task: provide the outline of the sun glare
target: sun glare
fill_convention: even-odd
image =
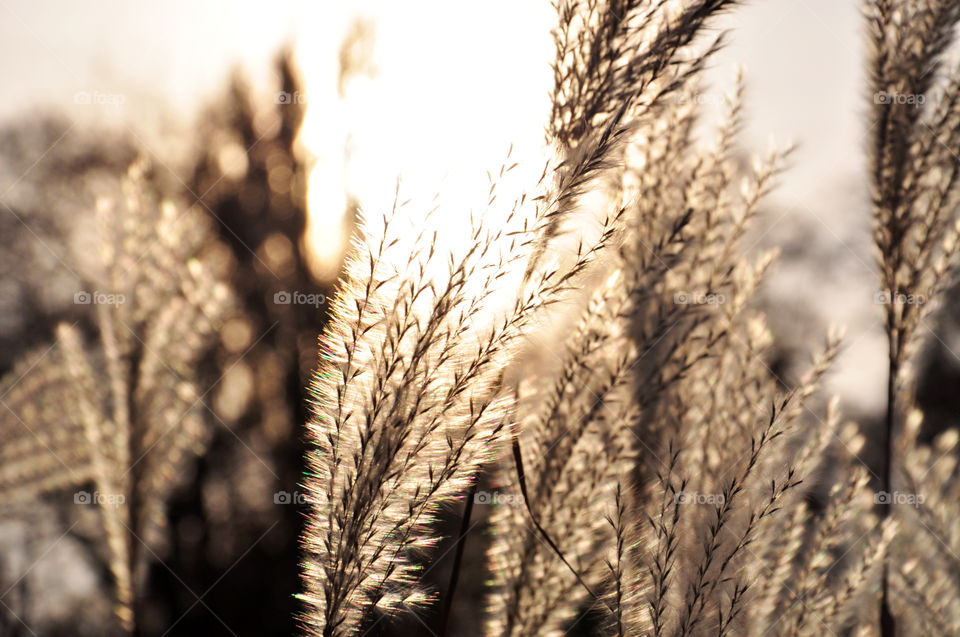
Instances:
[[[435,208],[430,224],[440,233],[442,247],[459,248],[467,244],[470,214],[507,215],[522,187],[535,188],[545,161],[543,127],[549,104],[552,8],[549,3],[513,3],[504,0],[486,3],[465,21],[462,9],[443,2],[424,2],[411,5],[381,1],[362,3],[331,18],[328,5],[307,21],[313,37],[301,40],[297,50],[306,85],[306,118],[299,141],[311,161],[308,182],[309,227],[307,234],[317,276],[327,279],[335,278],[348,233],[349,214],[354,205],[364,216],[375,217],[391,209],[399,180],[401,198],[411,202],[402,208],[397,225],[421,226],[426,213]],[[491,177],[495,181],[503,164],[518,164],[511,172],[513,185],[499,184],[497,201],[487,211]]]

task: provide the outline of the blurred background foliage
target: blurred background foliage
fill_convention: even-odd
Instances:
[[[142,635],[181,634],[293,634],[298,583],[297,541],[303,508],[297,502],[303,452],[301,425],[306,419],[305,384],[317,357],[317,336],[324,326],[326,304],[277,304],[275,294],[295,292],[322,300],[331,294],[330,281],[320,282],[310,275],[301,240],[305,226],[304,165],[293,150],[304,108],[296,104],[256,104],[239,73],[226,94],[204,112],[195,130],[196,153],[188,170],[171,171],[161,161],[151,161],[146,186],[182,210],[194,208],[207,218],[212,232],[207,252],[223,267],[240,304],[220,329],[219,340],[203,359],[200,386],[211,390],[204,399],[213,423],[213,440],[169,505],[169,544],[165,556],[150,567],[140,630]],[[52,116],[28,120],[0,132],[3,171],[12,175],[28,174],[4,200],[11,210],[0,216],[0,373],[6,375],[26,352],[50,346],[57,323],[75,324],[88,334],[96,333],[94,305],[74,304],[73,292],[90,288],[85,263],[98,252],[94,218],[98,197],[120,197],[120,182],[131,162],[150,154],[127,135],[85,131],[54,145],[70,125]],[[50,497],[30,508],[25,519],[0,522],[2,586],[5,590],[2,634],[109,635],[109,575],[95,558],[102,530],[97,517],[63,497]],[[286,53],[277,62],[283,84],[277,89],[293,93],[302,89]],[[40,558],[48,539],[55,539],[69,527],[69,534],[53,549],[57,554],[20,575]],[[38,153],[52,147],[48,155],[31,170]],[[175,174],[190,175],[185,184]]]

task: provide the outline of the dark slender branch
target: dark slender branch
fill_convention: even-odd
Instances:
[[[469,531],[471,517],[477,491],[477,482],[475,481],[468,491],[463,513],[460,529],[456,542],[456,548],[452,570],[443,607],[440,636],[446,637],[454,598],[460,574],[466,542],[466,537]]]
[[[888,326],[889,353],[888,362],[887,405],[884,433],[884,462],[882,470],[882,482],[881,491],[887,495],[881,505],[881,516],[886,519],[891,512],[893,488],[892,483],[894,444],[894,439],[897,405],[896,401],[899,354],[891,319]],[[881,637],[895,637],[895,622],[889,605],[889,562],[885,557],[883,562],[882,579],[882,590],[880,612],[880,627]]]
[[[527,510],[534,525],[544,540],[575,577],[579,583],[594,600],[604,603],[611,612],[616,615],[615,609],[605,600],[596,594],[582,578],[578,572],[567,560],[557,545],[542,526],[531,508],[527,492],[521,451],[518,438],[514,436],[513,443],[513,453],[517,469],[520,488]]]
[[[882,637],[895,637],[895,620],[891,611],[888,598],[889,590],[889,565],[886,561],[883,566],[882,599],[880,613],[880,628]]]
[[[896,399],[899,354],[893,331],[896,330],[893,319],[888,326],[889,351],[888,362],[887,404],[884,428],[884,445],[881,490],[887,493],[892,493],[892,483],[894,444],[894,433],[897,408]],[[891,503],[890,498],[886,498],[881,504],[881,514],[883,518],[888,517],[891,511]]]

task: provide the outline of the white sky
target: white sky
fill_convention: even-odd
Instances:
[[[123,107],[103,109],[105,117],[132,116],[144,124],[143,112],[162,111],[188,116],[196,106],[216,95],[231,68],[241,64],[262,87],[270,77],[272,55],[284,41],[298,37],[309,53],[302,62],[307,73],[332,63],[339,41],[351,14],[377,17],[377,63],[388,83],[395,88],[409,82],[393,99],[417,99],[420,117],[407,123],[424,146],[443,145],[453,127],[479,129],[477,154],[500,154],[499,137],[522,136],[526,122],[543,102],[550,50],[546,32],[552,18],[546,0],[497,0],[478,5],[458,2],[397,2],[360,0],[350,3],[285,0],[268,4],[222,0],[172,0],[162,3],[109,0],[82,2],[39,0],[0,0],[0,86],[0,120],[45,104],[70,110],[73,117],[89,117],[95,110],[72,104],[78,90],[125,95]],[[723,26],[734,30],[728,47],[717,60],[715,77],[726,82],[735,63],[745,63],[749,85],[748,104],[752,115],[745,139],[762,149],[770,137],[800,141],[804,150],[784,187],[792,198],[858,171],[864,95],[861,58],[862,33],[857,0],[767,0],[737,9],[724,19]],[[365,104],[364,110],[389,114],[388,104]]]
[[[150,145],[166,144],[163,131],[183,126],[197,108],[220,95],[230,70],[241,65],[267,98],[274,92],[272,58],[283,43],[295,38],[307,83],[308,121],[304,136],[328,178],[311,183],[333,209],[344,194],[340,182],[374,212],[385,204],[401,171],[407,191],[426,199],[439,190],[459,192],[486,185],[485,171],[499,168],[512,141],[515,155],[530,172],[538,174],[549,72],[551,14],[548,0],[493,0],[479,4],[455,1],[407,2],[361,0],[351,3],[288,0],[268,3],[209,0],[128,1],[0,0],[0,122],[45,107],[64,111],[80,125],[91,120],[127,127]],[[800,211],[821,226],[823,236],[854,256],[854,270],[841,282],[824,282],[823,298],[849,295],[845,285],[870,286],[869,253],[862,240],[864,223],[849,219],[850,190],[863,189],[864,117],[868,98],[862,71],[862,31],[858,0],[767,0],[736,9],[722,23],[733,31],[729,47],[717,58],[710,78],[715,86],[729,86],[736,63],[746,66],[748,123],[742,141],[748,149],[764,153],[772,143],[799,142],[800,148],[772,201],[793,215]],[[376,79],[354,81],[342,103],[336,96],[336,53],[348,22],[358,14],[376,19]],[[884,380],[863,371],[883,366],[869,362],[876,343],[869,330],[852,348],[859,374],[842,392],[860,408],[872,408]],[[849,309],[849,304],[830,307],[834,319],[851,323],[851,332],[873,320],[873,307]],[[122,104],[76,104],[75,95],[82,91],[112,102],[122,95]],[[773,222],[788,229],[796,218],[788,215]],[[349,143],[351,162],[343,165],[343,144]],[[317,228],[321,236],[334,226]]]

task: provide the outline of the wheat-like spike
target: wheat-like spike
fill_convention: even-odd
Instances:
[[[942,634],[950,634],[960,629],[960,613],[957,609],[957,594],[960,571],[954,557],[960,547],[960,529],[956,522],[957,504],[960,500],[956,480],[958,462],[957,443],[960,437],[955,429],[940,434],[930,445],[920,443],[918,439],[924,417],[918,409],[908,415],[896,447],[897,457],[901,459],[897,496],[909,498],[893,507],[891,518],[899,524],[900,531],[891,548],[890,561],[898,566],[890,570],[891,584],[897,595],[893,597],[893,609],[899,621],[913,625],[935,622],[950,628]],[[906,602],[913,599],[917,604]]]
[[[199,400],[197,364],[215,341],[218,328],[232,310],[232,301],[220,276],[199,252],[207,240],[204,226],[195,215],[183,215],[169,205],[154,206],[145,177],[146,164],[136,163],[124,183],[124,203],[101,201],[97,211],[102,239],[100,253],[113,302],[97,303],[95,318],[99,329],[100,345],[86,344],[77,326],[59,325],[56,343],[43,354],[33,357],[9,390],[8,412],[18,423],[2,419],[3,433],[24,456],[28,469],[6,468],[4,488],[32,494],[92,483],[105,530],[109,570],[114,578],[117,615],[124,629],[133,632],[149,555],[158,553],[165,538],[165,506],[170,495],[180,483],[188,460],[203,450],[209,428],[195,408]],[[34,406],[40,404],[63,405],[65,398],[70,407],[67,414]],[[25,427],[36,441],[27,443],[21,432]],[[49,475],[60,466],[59,477]]]
[[[866,472],[861,470],[854,473],[846,484],[835,484],[831,491],[831,500],[821,518],[815,525],[814,533],[796,566],[795,576],[792,584],[781,592],[781,601],[788,606],[782,609],[784,614],[771,616],[770,621],[777,622],[779,629],[787,634],[800,633],[806,624],[819,625],[819,621],[808,622],[811,608],[816,608],[834,592],[826,579],[836,565],[836,551],[843,547],[847,539],[843,526],[857,510],[855,499],[860,496],[869,479]]]
[[[846,457],[837,472],[824,461],[840,426],[836,402],[828,404],[824,422],[809,404],[839,349],[834,333],[812,368],[783,398],[771,398],[782,383],[762,360],[772,336],[750,302],[774,254],[745,260],[741,245],[790,150],[774,153],[743,180],[734,144],[742,122],[740,78],[714,146],[702,149],[692,141],[697,109],[691,104],[705,60],[722,45],[722,37],[706,43],[701,60],[686,55],[710,17],[736,3],[721,1],[560,0],[557,4],[553,105],[547,133],[560,158],[546,165],[534,216],[504,235],[473,225],[466,255],[438,255],[429,229],[415,240],[411,258],[392,269],[386,256],[396,241],[368,227],[337,303],[338,322],[326,338],[327,359],[315,385],[319,414],[309,425],[316,444],[308,484],[314,510],[306,538],[307,630],[315,634],[340,635],[364,627],[373,614],[424,601],[407,553],[437,541],[426,529],[437,506],[458,496],[505,439],[513,446],[497,467],[497,485],[526,501],[494,509],[490,564],[495,578],[486,630],[491,635],[559,634],[596,609],[611,634],[807,634],[825,629],[869,634],[866,599],[898,525],[921,524],[952,547],[954,530],[928,505],[882,523],[880,533],[867,534],[866,473]],[[955,221],[960,163],[943,151],[960,139],[960,92],[941,64],[960,16],[956,2],[871,0],[872,84],[877,92],[941,98],[930,108],[878,100],[871,161],[875,241],[880,257],[881,285],[887,294],[932,297],[943,289],[960,243],[960,224]],[[498,403],[505,369],[533,315],[564,297],[574,282],[591,282],[585,307],[564,337],[555,373],[518,381],[514,399]],[[888,431],[913,402],[907,367],[934,303],[888,303],[890,354]],[[578,249],[574,266],[556,266],[550,248],[586,209],[587,195],[605,196],[619,213],[595,250]],[[471,330],[489,291],[516,266],[525,267],[516,302],[490,332]],[[927,584],[939,590],[960,581],[956,570],[930,567],[940,549],[931,549],[901,582],[914,593]],[[820,514],[804,500],[816,492],[801,481],[841,474]],[[915,469],[931,459],[906,442],[899,452]],[[687,492],[718,497],[711,507],[685,507]],[[613,244],[621,249],[598,264],[594,281],[579,277]],[[931,488],[913,471],[904,481],[919,491]],[[891,632],[884,571],[883,633]],[[428,274],[435,260],[447,265],[446,279]],[[504,255],[492,247],[517,236]],[[749,580],[758,569],[766,575],[760,586]]]
[[[535,497],[528,504],[552,535],[567,538],[589,584],[592,573],[590,528],[574,530],[564,525],[556,512],[578,500],[564,486],[568,474],[580,484],[594,485],[587,463],[572,460],[592,446],[591,424],[599,415],[598,410],[623,388],[637,361],[673,330],[662,354],[638,371],[639,385],[648,391],[638,404],[641,409],[688,373],[699,363],[718,352],[728,327],[712,319],[719,315],[732,323],[769,260],[764,260],[748,277],[733,248],[744,232],[776,169],[760,170],[754,188],[743,191],[743,213],[734,215],[725,193],[734,173],[728,168],[730,140],[739,125],[738,99],[733,99],[730,118],[710,162],[693,162],[685,186],[687,201],[674,218],[648,227],[656,233],[635,251],[645,261],[637,268],[635,255],[613,273],[589,307],[569,345],[556,386],[549,393],[540,419],[520,416],[520,422],[533,428],[533,439],[523,446],[530,454]],[[525,520],[512,511],[505,511],[494,520],[498,538],[491,550],[495,572],[502,585],[491,599],[493,612],[488,634],[526,634],[535,630],[552,631],[571,617],[585,591],[550,548],[540,546],[538,537],[524,528]],[[691,286],[681,281],[672,289],[710,292],[731,290],[732,302],[723,314],[690,311],[676,303],[655,305],[660,310],[630,357],[609,355],[621,338],[611,326],[648,302],[659,279],[685,271],[691,278],[700,276],[707,262],[706,285]],[[717,250],[705,261],[701,236],[717,243]],[[675,183],[676,164],[663,163],[665,172],[670,178],[659,183]],[[604,488],[594,491],[588,502],[604,499]],[[620,279],[624,281],[621,294],[608,289]],[[695,72],[678,81],[677,88],[691,83]],[[638,200],[654,206],[661,199],[646,196]],[[693,211],[704,210],[705,219],[699,223]],[[677,328],[677,318],[687,315],[689,320]],[[731,215],[711,214],[716,206]],[[712,179],[703,178],[702,171],[715,175]],[[635,215],[646,224],[649,215]],[[699,158],[685,147],[680,150]],[[516,536],[527,538],[518,544]]]
[[[951,635],[957,633],[959,628],[949,603],[944,597],[950,595],[931,582],[921,582],[911,570],[904,569],[894,574],[894,580],[898,593],[907,597],[900,603],[905,612],[909,612],[911,622],[925,634]]]
[[[703,555],[696,567],[696,578],[690,582],[680,622],[680,634],[692,635],[702,618],[707,602],[718,585],[722,581],[733,558],[744,548],[757,523],[775,510],[774,506],[787,490],[798,485],[793,470],[787,470],[786,479],[779,484],[772,482],[769,498],[756,514],[751,512],[747,526],[737,542],[725,557],[721,557],[722,545],[721,533],[727,530],[747,481],[753,478],[753,472],[763,452],[782,433],[784,425],[784,414],[787,404],[785,399],[778,408],[775,404],[767,424],[751,442],[750,454],[742,470],[723,486],[721,502],[715,506],[715,517],[708,529],[703,542]]]
[[[754,590],[753,599],[748,610],[752,623],[770,630],[778,619],[776,612],[783,591],[790,591],[792,587],[793,564],[802,548],[806,527],[805,523],[809,514],[808,504],[800,498],[792,507],[792,512],[781,537],[771,534],[767,549],[771,562],[769,574],[758,581]],[[762,569],[762,559],[756,558],[754,568]]]
[[[906,371],[920,343],[918,327],[933,309],[932,296],[941,290],[948,272],[956,263],[959,220],[957,213],[960,160],[945,144],[957,139],[954,126],[960,114],[955,85],[957,71],[942,73],[946,51],[955,41],[955,29],[960,20],[960,4],[946,0],[923,0],[915,2],[894,2],[890,0],[867,0],[866,13],[870,43],[870,79],[874,97],[870,168],[873,210],[873,231],[885,312],[885,328],[888,346],[888,375],[880,490],[893,493],[896,459],[895,438],[903,417],[912,409],[912,388]],[[885,562],[880,610],[881,635],[893,637],[897,622],[891,611],[890,564]],[[884,518],[891,514],[891,503],[883,502],[880,509]],[[945,81],[952,85],[936,90]]]
[[[83,423],[75,411],[62,409],[64,404],[73,404],[76,400],[60,347],[55,345],[27,354],[0,383],[0,430],[4,439],[0,451],[0,504],[6,507],[29,502],[44,493],[83,483],[92,479],[93,471]],[[93,395],[86,395],[83,399],[99,402],[103,388],[95,385]],[[56,427],[47,426],[47,423],[58,423]]]
[[[613,609],[613,618],[617,637],[625,637],[627,625],[624,620],[625,597],[635,593],[630,588],[624,586],[628,581],[626,570],[629,565],[630,535],[626,525],[627,507],[626,499],[627,495],[622,484],[618,483],[615,496],[613,513],[607,517],[607,521],[610,525],[615,538],[615,550],[612,557],[607,559],[607,567],[610,575],[612,592],[611,608]]]
[[[58,339],[63,349],[66,367],[72,379],[82,390],[76,407],[83,423],[94,475],[94,482],[105,497],[98,498],[103,519],[109,553],[109,566],[116,582],[117,614],[126,630],[133,630],[133,614],[134,592],[129,536],[127,531],[130,526],[129,509],[125,503],[126,491],[120,477],[121,466],[114,463],[110,453],[113,442],[109,437],[114,425],[104,417],[102,406],[92,403],[89,397],[97,395],[92,390],[96,383],[96,376],[87,359],[80,336],[76,329],[62,324],[58,329]]]
[[[553,204],[539,207],[532,226],[512,213],[503,229],[491,230],[474,223],[465,255],[447,257],[447,279],[432,283],[424,276],[434,259],[443,258],[432,237],[421,233],[403,270],[391,268],[384,257],[394,244],[386,215],[378,242],[370,231],[358,241],[350,276],[339,292],[335,324],[326,340],[325,361],[314,385],[319,417],[310,425],[318,448],[309,458],[315,478],[307,483],[317,508],[308,530],[305,599],[310,609],[304,620],[315,634],[343,634],[355,629],[372,609],[390,610],[426,599],[414,587],[416,576],[407,556],[412,548],[430,546],[436,539],[423,533],[438,505],[457,496],[489,457],[506,430],[502,416],[506,403],[499,396],[501,370],[515,353],[515,344],[539,311],[560,299],[579,275],[615,240],[621,212],[608,216],[596,243],[579,250],[572,263],[564,267],[530,268],[512,306],[488,328],[477,327],[475,318],[505,277],[543,241],[543,221],[559,209]],[[580,178],[560,179],[558,188],[541,200],[564,203],[585,183]]]
[[[661,489],[659,506],[654,516],[647,516],[647,521],[653,533],[650,553],[642,570],[649,573],[650,589],[646,604],[649,608],[650,624],[649,631],[652,635],[659,636],[664,634],[667,624],[668,600],[671,593],[670,588],[675,577],[676,564],[678,559],[679,535],[678,531],[681,520],[682,507],[677,496],[685,492],[686,482],[681,480],[679,485],[673,483],[679,460],[680,448],[675,448],[672,439],[668,448],[669,452],[667,466],[664,470],[658,471],[656,483]],[[633,626],[636,632],[646,632],[645,618],[638,610],[633,618]]]
[[[631,359],[609,354],[619,340],[613,327],[617,320],[631,315],[634,299],[642,298],[634,268],[628,278],[615,271],[596,295],[573,337],[557,384],[548,396],[543,416],[527,424],[528,419],[520,417],[522,422],[534,429],[532,483],[541,485],[529,505],[553,536],[567,539],[582,567],[577,574],[586,578],[589,588],[595,566],[591,559],[590,534],[603,529],[569,528],[557,512],[579,501],[583,510],[589,510],[592,503],[605,498],[603,487],[595,489],[589,499],[581,500],[565,487],[567,474],[580,485],[598,484],[591,477],[594,464],[575,460],[579,449],[591,449],[590,423],[599,416],[598,409],[622,388],[628,371],[635,366],[640,353],[634,352]],[[492,597],[493,621],[488,627],[489,634],[525,634],[548,626],[553,630],[571,617],[584,592],[552,550],[539,544],[539,538],[524,528],[525,520],[513,512],[505,512],[494,520],[498,539],[491,551],[495,571],[502,579],[502,588]],[[684,359],[673,375],[650,379],[665,388],[707,357],[719,341],[724,329],[714,328],[714,336],[706,338],[705,353]],[[690,217],[686,215],[671,227],[666,226],[667,235],[655,245],[668,246],[682,237],[682,229]],[[608,288],[622,279],[634,286],[618,295]],[[660,316],[661,333],[649,339],[651,347],[668,327]],[[742,226],[732,222],[733,241],[742,234]],[[775,503],[786,489],[778,489],[775,500],[766,509],[771,514]],[[750,196],[745,207],[752,211],[758,198]],[[713,325],[708,322],[709,314],[702,313],[698,324]],[[725,316],[732,317],[737,315],[736,303]],[[759,276],[748,279],[741,274],[738,279],[754,282]],[[527,538],[520,545],[514,540],[518,536]],[[602,371],[607,365],[611,369],[608,377]],[[679,312],[675,304],[668,312]],[[755,192],[765,192],[762,184]],[[536,451],[537,444],[547,451]],[[739,603],[732,616],[739,614]]]
[[[565,0],[557,3],[559,22],[554,34],[555,47],[553,109],[549,133],[565,146],[574,147],[593,126],[601,125],[627,101],[638,97],[636,107],[642,112],[667,94],[673,87],[670,64],[676,61],[679,52],[693,41],[707,21],[718,13],[735,5],[732,0],[700,0],[689,3],[677,12],[664,1],[636,0]]]
[[[726,462],[742,463],[742,467],[733,478],[717,486],[707,476],[701,476],[693,483],[683,481],[675,502],[686,502],[694,494],[716,494],[718,502],[713,506],[713,516],[708,520],[693,511],[685,524],[704,540],[700,559],[692,564],[692,571],[680,570],[686,577],[682,600],[665,592],[656,594],[649,603],[655,618],[666,618],[668,610],[678,609],[678,616],[666,628],[660,619],[655,624],[654,633],[700,634],[704,632],[728,632],[737,630],[742,617],[749,621],[750,584],[741,581],[736,574],[742,563],[755,561],[757,553],[764,554],[764,544],[770,540],[780,509],[790,502],[809,464],[804,453],[790,463],[780,478],[769,481],[766,497],[755,506],[749,502],[771,467],[782,461],[782,455],[766,448],[796,428],[796,423],[803,412],[800,403],[810,395],[838,351],[838,340],[831,338],[823,355],[816,357],[814,367],[793,392],[774,404],[774,416],[749,442],[746,459],[732,458]],[[654,525],[656,532],[650,539],[656,551],[651,576],[656,591],[659,572],[664,570],[663,550],[691,555],[692,549],[665,548],[663,538],[669,535]],[[729,443],[708,437],[708,446],[719,445],[720,449],[707,453],[728,452]],[[710,609],[717,615],[713,623],[703,623]],[[697,462],[687,472],[695,474],[703,469]],[[721,593],[727,597],[725,602],[717,598]],[[745,449],[738,444],[732,449]],[[735,376],[735,383],[744,382]],[[672,531],[668,537],[677,537]]]
[[[749,609],[752,620],[757,626],[770,625],[783,619],[781,607],[784,601],[796,596],[798,586],[796,573],[797,563],[810,560],[812,555],[827,554],[833,546],[846,540],[838,523],[827,525],[821,522],[817,536],[821,541],[806,538],[812,514],[809,503],[804,498],[797,498],[790,506],[792,512],[789,516],[781,516],[778,522],[770,525],[763,531],[768,538],[764,551],[753,555],[754,569],[765,570],[765,561],[770,563],[768,576],[758,582]],[[793,458],[798,476],[807,476],[813,474],[822,460],[829,444],[838,436],[839,415],[837,406],[838,401],[835,396],[828,405],[825,420],[818,433],[807,438]],[[844,501],[844,506],[831,505],[833,510],[839,510],[846,514],[846,506],[852,506],[853,498],[864,485],[859,482],[865,479],[865,471],[857,472],[858,480],[854,486],[837,484],[830,491],[835,498],[843,486],[849,495]]]
[[[842,627],[845,616],[852,614],[856,607],[855,600],[859,597],[868,597],[876,600],[877,577],[880,565],[898,531],[896,521],[887,519],[880,524],[879,533],[869,539],[855,567],[849,568],[840,587],[829,595],[823,596],[823,601],[813,610],[818,616],[815,630],[818,634],[822,625]]]
[[[742,262],[735,248],[754,215],[760,199],[767,191],[786,153],[777,153],[744,187],[738,210],[724,194],[732,181],[732,170],[727,166],[727,132],[722,132],[718,146],[706,155],[709,161],[703,161],[701,154],[688,151],[697,161],[678,156],[671,162],[684,161],[691,166],[689,176],[681,176],[682,189],[663,192],[663,198],[654,197],[643,201],[662,201],[664,206],[679,195],[685,199],[675,210],[687,211],[677,220],[684,222],[686,234],[679,245],[682,251],[668,256],[670,268],[661,276],[642,259],[631,268],[631,272],[651,273],[650,278],[641,279],[639,287],[649,290],[662,289],[659,303],[645,305],[657,309],[655,313],[642,308],[636,323],[638,330],[635,335],[644,351],[657,346],[640,372],[640,403],[645,407],[660,403],[655,409],[667,409],[671,386],[695,372],[693,368],[707,359],[732,349],[730,341],[741,311],[771,260],[771,255],[764,255],[754,267]],[[666,262],[657,252],[663,241],[644,239],[636,253],[642,256],[652,254],[654,266]],[[730,118],[723,131],[736,129],[739,116],[738,101],[731,100]],[[667,184],[677,180],[674,166],[665,163],[652,171],[655,175],[661,170],[669,176],[659,183]],[[734,369],[747,370],[750,366],[739,365]],[[651,213],[644,210],[641,220]],[[707,303],[699,304],[698,299],[707,299]],[[699,367],[707,373],[709,366]],[[737,418],[745,413],[740,409]],[[669,330],[669,337],[661,341]]]

